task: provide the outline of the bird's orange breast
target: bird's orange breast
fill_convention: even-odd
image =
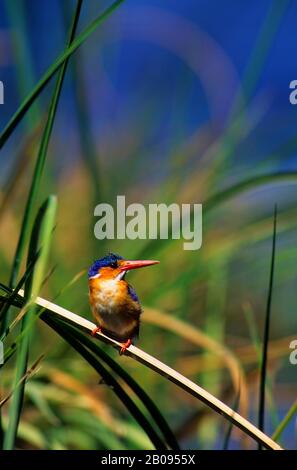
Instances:
[[[89,280],[90,300],[94,317],[99,325],[104,329],[120,338],[130,338],[134,331],[138,331],[139,319],[141,312],[140,304],[131,298],[129,294],[127,281],[112,279],[100,276]]]
[[[97,278],[93,279],[90,279],[89,283],[90,295],[90,299],[92,304],[98,304],[98,306],[114,308],[115,309],[126,303],[128,294],[127,289],[127,284],[123,281],[119,281],[115,279],[102,278]]]

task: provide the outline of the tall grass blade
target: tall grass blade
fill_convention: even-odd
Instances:
[[[259,187],[263,185],[275,183],[280,182],[292,181],[297,182],[297,171],[278,171],[248,178],[225,189],[211,196],[205,201],[204,208],[205,211],[209,211],[212,210],[218,206],[232,198]]]
[[[172,431],[158,408],[152,400],[139,384],[116,362],[92,341],[78,330],[74,328],[73,333],[75,333],[76,338],[93,353],[103,361],[125,382],[142,402],[160,430],[168,446],[173,449],[179,449],[179,445]],[[16,290],[8,296],[7,301],[10,303],[14,304],[17,296]],[[37,316],[42,315],[43,310],[39,310],[36,314]],[[6,354],[5,361],[12,356]],[[17,306],[22,307],[22,304],[17,303]],[[11,354],[13,354],[15,350],[11,350]],[[68,323],[68,328],[71,328]]]
[[[289,181],[297,182],[297,171],[281,171],[268,173],[261,175],[257,175],[239,182],[208,197],[203,204],[203,212],[205,216],[210,212],[229,200],[233,198],[241,195],[248,191],[252,190],[265,185],[281,182],[281,183]],[[169,240],[159,239],[157,245],[155,240],[148,239],[144,245],[137,254],[138,257],[145,257],[154,255],[158,252],[167,247],[169,242],[174,243],[173,239]],[[169,234],[172,228],[171,220],[168,226]]]
[[[29,377],[30,377],[37,372],[36,368],[37,369],[40,363],[44,357],[42,354],[32,365],[31,367],[27,369],[26,373],[24,375],[20,380],[16,387],[13,388],[11,392],[2,399],[0,401],[0,409],[7,402],[8,402],[18,388],[23,382],[27,381]]]
[[[68,61],[66,59],[59,73],[55,88],[53,94],[45,127],[42,137],[33,176],[25,209],[20,234],[16,250],[9,283],[11,287],[15,286],[28,237],[30,232],[34,206],[40,185],[42,175],[54,122],[56,114],[59,99],[64,79]],[[81,10],[82,0],[78,0],[69,35],[68,45],[72,44],[76,30]],[[1,324],[0,334],[3,334],[7,326],[8,321],[6,313]]]
[[[5,7],[10,25],[10,34],[12,41],[13,54],[15,61],[17,85],[20,98],[22,101],[34,83],[33,72],[33,66],[32,57],[30,53],[28,36],[26,28],[26,10],[24,6],[24,0],[20,0],[18,3],[5,0]],[[2,199],[0,206],[0,218],[9,202],[10,196],[15,188],[18,184],[18,177],[22,172],[25,167],[28,160],[26,153],[29,142],[25,142],[15,161],[12,165],[6,186],[4,190],[5,195]],[[25,121],[26,128],[30,136],[30,142],[33,130],[36,126],[39,110],[36,103],[29,112]],[[6,304],[0,314],[0,325],[1,323],[1,318],[5,317],[10,305]],[[0,412],[0,448],[2,448],[3,442],[3,432]]]
[[[76,337],[80,342],[82,344],[90,350],[110,367],[112,371],[119,375],[133,391],[147,409],[162,433],[165,440],[170,448],[175,449],[179,449],[179,445],[172,431],[158,408],[152,400],[139,384],[116,362],[107,354],[85,335],[78,330],[71,328]]]
[[[100,375],[105,383],[110,387],[138,422],[142,428],[144,432],[146,432],[156,449],[167,449],[164,443],[160,438],[148,420],[113,376],[92,353],[87,350],[76,337],[76,333],[66,325],[54,319],[46,314],[43,318],[46,323],[50,326],[72,346]]]
[[[27,266],[31,263],[32,257],[35,257],[40,248],[40,254],[31,275],[25,285],[25,290],[24,299],[28,309],[22,321],[21,331],[24,331],[31,323],[36,310],[36,306],[35,301],[39,292],[45,273],[52,233],[54,226],[57,202],[55,196],[50,196],[40,209],[37,215],[32,232],[28,256]],[[9,420],[7,429],[4,438],[3,449],[9,450],[14,448],[16,436],[21,414],[24,393],[25,383],[20,381],[27,371],[27,366],[31,333],[31,328],[22,338],[17,350],[16,369],[14,381],[14,392],[12,401],[9,410]]]
[[[294,416],[296,413],[297,415],[297,398],[290,408],[286,415],[277,428],[273,434],[272,438],[276,441],[280,441],[279,440],[283,432]]]
[[[27,280],[31,273],[36,262],[38,257],[38,252],[35,257],[32,257],[29,264],[26,269],[25,272],[17,284],[14,290],[10,293],[6,302],[2,304],[0,311],[0,322],[7,312],[8,308],[9,310],[10,305],[13,305],[13,301],[17,296],[18,291],[20,290]],[[4,337],[8,334],[8,331],[4,331],[0,339],[3,341]],[[2,288],[3,285],[0,283]]]
[[[233,428],[234,424],[230,422],[231,423],[228,423],[227,429],[223,442],[222,450],[228,450],[229,445]],[[237,411],[239,406],[240,400],[240,390],[239,390],[236,396],[234,401],[233,408],[236,412]]]
[[[261,368],[262,360],[262,342],[257,330],[257,324],[252,310],[248,304],[244,308],[245,317],[246,317],[251,337],[252,342],[255,348],[257,356],[257,361],[259,369]],[[278,423],[277,407],[276,406],[273,399],[272,386],[272,382],[269,374],[266,378],[266,392],[267,402],[269,406],[269,410],[272,421],[272,424],[276,426],[276,423]]]
[[[124,0],[117,0],[101,14],[86,28],[80,33],[70,46],[66,48],[64,52],[58,56],[58,57],[48,69],[27,98],[22,103],[5,128],[0,135],[0,149],[1,149],[16,127],[33,103],[52,77],[66,60],[75,52],[96,29],[105,19],[109,17],[112,13]]]
[[[99,163],[98,163],[96,143],[92,131],[88,107],[87,84],[84,75],[84,58],[81,49],[77,50],[72,59],[71,65],[71,69],[73,80],[73,86],[77,120],[82,156],[89,174],[89,176],[92,187],[95,205],[101,200],[101,191],[102,187],[100,179]],[[68,3],[64,1],[62,11],[65,25],[66,23],[69,16],[68,8]]]
[[[214,162],[215,172],[215,176],[211,182],[212,186],[216,186],[218,181],[222,179],[222,175],[226,170],[232,156],[234,156],[236,147],[239,143],[242,136],[242,130],[245,126],[245,106],[251,98],[261,75],[265,61],[266,60],[272,44],[287,8],[289,4],[289,0],[273,0],[270,5],[265,19],[262,25],[251,56],[248,63],[242,80],[240,92],[235,98],[229,119],[230,123],[224,134],[221,142],[216,153],[216,157]]]
[[[275,257],[276,238],[277,220],[277,207],[275,204],[274,212],[273,231],[271,260],[270,271],[269,285],[267,301],[265,321],[264,330],[263,342],[262,357],[260,375],[259,401],[258,420],[258,426],[261,431],[264,431],[265,400],[266,381],[267,367],[267,360],[269,337],[270,324],[271,312],[271,307],[273,288],[274,275]],[[259,444],[259,450],[263,447]]]
[[[177,385],[179,387],[205,404],[210,408],[232,422],[239,428],[258,442],[260,442],[267,448],[277,450],[282,450],[281,447],[251,423],[214,396],[169,366],[135,346],[131,345],[126,351],[125,354],[143,364]],[[96,325],[88,320],[60,306],[38,296],[36,303],[51,315],[57,316],[68,322],[89,333],[93,331]],[[102,333],[97,333],[96,338],[120,350],[122,346],[119,342],[108,337]],[[22,308],[24,302],[23,297],[24,293],[20,291],[18,296],[14,303],[15,306]],[[5,296],[0,296],[1,300],[5,301]],[[12,292],[9,288],[7,292]]]
[[[11,25],[10,32],[12,39],[13,54],[15,59],[17,85],[20,98],[23,99],[29,91],[34,85],[35,80],[34,75],[34,69],[31,51],[30,50],[30,44],[26,21],[26,14],[29,10],[25,6],[25,0],[19,0],[18,3],[5,0],[5,8],[7,12],[8,18]],[[25,123],[28,131],[32,131],[40,117],[40,111],[37,103],[32,108]]]

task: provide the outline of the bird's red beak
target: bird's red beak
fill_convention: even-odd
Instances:
[[[119,267],[121,271],[126,271],[130,270],[144,267],[156,264],[159,264],[159,261],[155,260],[123,260],[121,265]]]

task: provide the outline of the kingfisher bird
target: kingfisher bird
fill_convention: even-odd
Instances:
[[[134,289],[125,279],[127,272],[134,269],[152,265],[160,263],[155,260],[127,260],[116,254],[111,253],[106,256],[95,261],[90,268],[88,272],[89,296],[92,312],[98,326],[92,332],[93,337],[97,332],[101,332],[114,339],[122,343],[121,354],[132,344],[133,339],[137,338],[139,333],[140,317],[142,310],[138,297]]]

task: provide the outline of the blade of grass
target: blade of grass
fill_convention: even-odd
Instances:
[[[12,40],[13,54],[15,61],[16,73],[16,77],[19,94],[21,99],[25,97],[28,91],[34,83],[33,74],[33,66],[32,57],[30,53],[29,46],[28,36],[26,28],[26,11],[23,0],[17,3],[6,0],[5,5],[9,23],[11,24],[10,33]],[[29,136],[29,140],[23,144],[15,162],[13,163],[5,190],[5,195],[1,202],[0,209],[0,218],[9,202],[13,189],[18,186],[19,178],[22,174],[26,166],[29,159],[26,158],[32,142],[36,133],[36,127],[37,119],[40,114],[37,102],[28,113],[25,123]],[[0,415],[0,448],[2,448],[4,435],[1,420],[1,413]],[[1,315],[5,317],[10,305],[6,304],[6,309],[0,313],[0,326],[1,324]],[[3,325],[5,329],[5,320]]]
[[[72,58],[71,65],[72,79],[74,94],[74,104],[76,108],[76,116],[81,152],[81,156],[89,176],[92,195],[90,210],[93,211],[93,208],[103,199],[103,181],[101,177],[100,162],[97,143],[93,136],[92,127],[89,114],[88,103],[87,84],[84,75],[84,62],[83,49],[78,49]],[[63,2],[62,15],[66,25],[69,15],[69,6],[67,2]],[[92,236],[93,251],[97,250],[96,238]],[[93,232],[92,220],[90,220],[90,233]],[[101,250],[104,251],[104,246],[105,240],[102,240],[101,246]]]
[[[59,55],[52,65],[48,69],[29,95],[22,103],[0,135],[0,149],[1,149],[16,127],[33,103],[55,73],[62,65],[85,41],[96,29],[96,28],[116,10],[124,0],[117,0],[101,14],[82,31],[72,43],[70,46],[65,49],[63,53]]]
[[[48,315],[44,315],[44,321],[69,343],[100,375],[104,381],[114,392],[138,422],[141,427],[147,434],[156,448],[157,449],[166,449],[165,445],[147,419],[114,377],[101,363],[96,357],[83,346],[72,331],[67,325],[63,325],[58,321]]]
[[[215,170],[214,177],[211,184],[214,188],[230,164],[230,159],[234,156],[236,147],[238,146],[243,128],[247,127],[245,112],[245,105],[252,96],[262,72],[264,63],[268,56],[274,38],[279,28],[280,24],[289,4],[289,0],[273,0],[269,6],[268,11],[257,38],[256,43],[248,62],[243,78],[240,91],[235,98],[229,119],[229,125],[226,130],[216,152],[216,157],[213,165]]]
[[[42,450],[46,449],[47,442],[42,433],[37,427],[25,422],[24,422],[20,424],[18,431],[18,437],[23,440],[30,445],[39,449]],[[8,428],[7,427],[7,416],[4,415],[3,420],[4,429]]]
[[[272,438],[276,441],[278,441],[280,438],[284,430],[294,416],[297,412],[297,398],[290,408],[288,412],[277,428],[273,434]]]
[[[265,400],[266,381],[267,367],[267,357],[268,351],[269,335],[271,312],[271,307],[273,288],[274,275],[275,257],[276,240],[277,218],[277,207],[275,204],[274,212],[273,231],[270,275],[267,302],[265,320],[264,331],[263,344],[260,377],[259,399],[258,422],[258,426],[261,431],[264,431]],[[259,444],[259,450],[263,447]]]
[[[228,450],[230,440],[232,431],[234,426],[232,422],[229,422],[227,428],[227,429],[223,442],[222,450]],[[240,400],[240,389],[239,389],[234,401],[233,408],[236,412],[237,411],[239,406]]]
[[[156,406],[148,396],[136,382],[118,365],[114,361],[87,338],[81,335],[80,339],[83,338],[85,343],[88,345],[90,350],[94,352],[107,363],[110,367],[115,369],[115,370],[126,382],[140,399],[144,402],[146,399],[146,403],[144,403],[147,407],[151,415],[155,420],[168,443],[169,447],[176,449],[180,449],[179,448],[178,444],[168,425]],[[76,336],[81,332],[74,330]],[[11,351],[11,355],[14,353],[15,347]],[[64,326],[70,328],[70,325],[65,324]],[[166,448],[163,443],[161,448]],[[19,301],[17,305],[21,307]],[[158,448],[160,448],[160,439]],[[22,306],[22,311],[24,308]],[[25,332],[23,330],[23,335]]]
[[[207,285],[204,310],[203,331],[207,336],[222,344],[224,343],[225,329],[225,316],[229,278],[229,264],[230,254],[224,256],[208,262],[208,271],[209,281]],[[206,420],[202,421],[199,427],[199,445],[200,449],[213,447],[218,437],[219,427],[217,421],[212,419]],[[211,391],[214,395],[219,395],[224,381],[221,371],[217,370],[212,372],[204,371],[199,374],[199,381],[204,388]],[[238,377],[235,386],[235,390],[239,390],[241,382],[241,377]],[[207,363],[210,355],[208,350],[203,352],[205,362]],[[245,409],[245,416],[247,413],[247,409]]]
[[[142,388],[138,385],[136,381],[108,355],[88,338],[77,330],[75,330],[76,336],[80,341],[83,344],[102,360],[116,373],[120,376],[133,391],[147,409],[153,419],[158,426],[163,435],[165,440],[170,448],[175,449],[179,449],[178,443],[171,429],[155,404]],[[7,299],[12,299],[11,302],[18,296],[15,290]],[[37,317],[43,312],[39,311],[36,315]],[[21,312],[25,309],[22,306]],[[15,348],[10,352],[13,353]]]
[[[55,221],[56,208],[57,204],[56,197],[50,196],[42,206],[38,212],[32,232],[28,255],[28,259],[27,264],[31,263],[31,259],[35,257],[40,249],[40,254],[30,277],[25,284],[24,302],[29,307],[22,321],[21,329],[22,331],[30,325],[36,309],[36,305],[35,301],[39,292],[43,279],[47,262],[52,234]],[[21,383],[18,387],[19,382],[26,373],[28,360],[31,328],[22,338],[17,350],[16,369],[14,381],[14,393],[9,410],[9,420],[6,432],[4,438],[3,449],[8,450],[13,449],[17,433],[22,407],[25,383]]]
[[[153,370],[201,401],[216,412],[235,424],[239,428],[258,442],[260,442],[267,448],[277,450],[281,450],[283,448],[262,432],[255,426],[221,401],[199,386],[159,360],[136,347],[132,345],[125,351],[125,354],[143,364]],[[88,320],[45,299],[38,297],[36,303],[52,314],[57,315],[90,334],[97,326]],[[101,333],[97,332],[96,338],[120,350],[122,345],[118,342]],[[19,294],[14,304],[21,308],[24,302],[23,298],[24,292],[19,290]]]
[[[261,368],[262,354],[262,349],[261,340],[258,334],[256,320],[253,312],[249,304],[243,306],[244,313],[246,318],[252,342],[255,348],[258,360],[258,367]],[[278,422],[277,409],[274,402],[272,392],[272,382],[268,374],[266,378],[266,393],[273,424],[274,426]]]
[[[10,306],[10,304],[13,305],[13,301],[14,301],[17,295],[18,290],[22,288],[23,285],[26,281],[32,272],[34,266],[36,262],[38,257],[38,252],[35,257],[32,258],[23,275],[16,286],[14,291],[8,295],[8,301],[4,303],[2,305],[0,311],[0,322]],[[8,333],[7,329],[3,334],[0,339],[2,341]],[[10,299],[11,302],[9,302]]]
[[[245,192],[254,189],[263,185],[272,184],[278,182],[293,181],[297,181],[297,171],[282,171],[280,172],[274,172],[266,174],[254,176],[255,177],[248,178],[238,183],[211,196],[205,201],[204,206],[204,211],[209,211],[215,208],[228,200]]]
[[[32,365],[26,372],[19,382],[8,395],[5,396],[0,402],[0,408],[11,398],[16,391],[19,386],[24,382],[28,380],[28,378],[32,377],[32,375],[36,373],[38,369],[37,369],[41,361],[42,361],[44,357],[42,354]]]
[[[44,119],[41,119],[35,129],[31,133],[27,133],[22,142],[11,165],[7,179],[3,186],[0,204],[0,222],[1,222],[5,214],[13,204],[12,200],[18,188],[23,180],[30,165],[31,156],[37,146],[37,142],[40,132],[43,127],[42,123]]]
[[[8,0],[5,0],[5,6],[10,24],[11,24],[10,33],[12,37],[13,54],[15,59],[16,69],[16,77],[19,94],[22,99],[26,96],[27,92],[34,86],[34,77],[32,55],[30,51],[29,36],[26,23],[26,14],[28,10],[25,7],[24,0],[21,0],[16,3]],[[37,104],[32,107],[31,111],[28,115],[26,122],[28,130],[32,130],[40,117],[40,110],[38,109]]]
[[[269,6],[269,8],[263,24],[261,27],[260,32],[256,40],[256,44],[249,59],[242,85],[243,92],[246,100],[251,98],[263,70],[263,65],[268,56],[269,51],[273,42],[273,40],[279,28],[288,6],[290,2],[289,0],[273,0]],[[241,109],[240,98],[235,105],[235,112]]]
[[[94,419],[93,415],[88,413],[88,414],[83,411],[76,411],[76,413],[70,413],[66,415],[66,421],[71,425],[77,426],[84,432],[93,436],[96,440],[96,443],[100,438],[100,442],[103,444],[104,448],[110,451],[115,450],[127,450],[124,443],[120,437],[115,433],[115,429],[111,429],[103,424],[99,419]],[[149,440],[149,444],[151,447],[151,441]],[[127,429],[127,434],[129,432]]]
[[[19,288],[21,288],[31,274],[36,261],[38,256],[38,253],[37,256],[32,258],[24,274],[18,283],[15,290],[8,294],[7,301],[1,305],[0,310],[0,324],[3,317],[7,312],[10,307],[13,303],[16,298],[17,294]],[[0,450],[3,446],[4,435],[2,423],[2,414],[0,408]],[[10,327],[4,330],[0,338],[0,342],[3,342],[5,338],[10,331]],[[3,285],[0,286],[3,288]]]
[[[244,372],[236,356],[232,352],[232,351],[218,341],[205,334],[205,333],[183,320],[174,317],[159,310],[150,308],[146,308],[143,317],[143,321],[150,324],[155,325],[173,333],[178,335],[186,341],[204,349],[221,358],[224,362],[226,366],[230,371],[230,375],[234,386],[235,394],[241,388],[241,395],[242,407],[241,411],[244,416],[247,414],[248,404],[248,392],[246,380]]]
[[[180,336],[186,340],[198,346],[210,351],[223,361],[230,370],[231,377],[235,391],[239,390],[240,386],[242,404],[241,411],[244,416],[246,415],[248,406],[248,399],[246,379],[243,369],[232,351],[217,341],[214,340],[203,333],[198,329],[179,319],[173,317],[159,310],[146,307],[143,319],[146,323],[153,324],[172,332]],[[7,291],[6,287],[0,283],[0,287]],[[55,296],[55,300],[58,298],[59,294]],[[6,354],[5,359],[6,360],[8,356]],[[63,290],[68,287],[66,285]],[[10,353],[9,349],[6,353]],[[77,276],[73,279],[75,280]]]
[[[57,109],[58,104],[66,71],[68,60],[66,60],[63,64],[58,76],[50,105],[46,125],[42,137],[29,193],[25,209],[20,233],[14,258],[9,285],[13,288],[16,283],[25,248],[30,231],[36,197],[38,193],[49,144]],[[77,27],[82,4],[82,0],[78,0],[69,33],[68,45],[72,44]],[[8,315],[6,314],[3,318],[0,330],[0,336],[5,331],[8,321]]]
[[[288,181],[297,182],[297,171],[281,171],[279,172],[274,172],[255,176],[244,180],[209,196],[203,203],[203,210],[204,216],[224,203],[231,199],[244,193],[255,189],[262,186],[279,182],[284,182]],[[158,244],[155,240],[147,239],[143,247],[139,250],[137,254],[135,252],[135,257],[149,257],[165,248],[168,249],[168,242],[173,243],[177,241],[173,239],[167,240],[158,239]],[[169,234],[172,228],[171,220],[168,226]],[[190,215],[192,218],[192,209]]]
[[[102,188],[99,167],[99,161],[96,152],[97,152],[96,145],[91,128],[88,106],[87,91],[84,74],[84,58],[81,50],[77,50],[72,59],[71,68],[73,81],[74,95],[78,128],[83,160],[84,160],[92,185],[94,196],[94,206],[102,199],[101,188]],[[67,2],[63,2],[62,7],[62,14],[65,24],[67,24],[67,18],[69,17],[68,4]]]
[[[147,409],[162,433],[165,440],[171,449],[179,449],[178,443],[171,429],[155,404],[148,395],[128,373],[107,354],[90,339],[78,330],[70,326],[70,331],[74,330],[73,333],[80,342],[82,344],[94,353],[98,357],[106,363],[112,370],[120,376],[139,398]]]

